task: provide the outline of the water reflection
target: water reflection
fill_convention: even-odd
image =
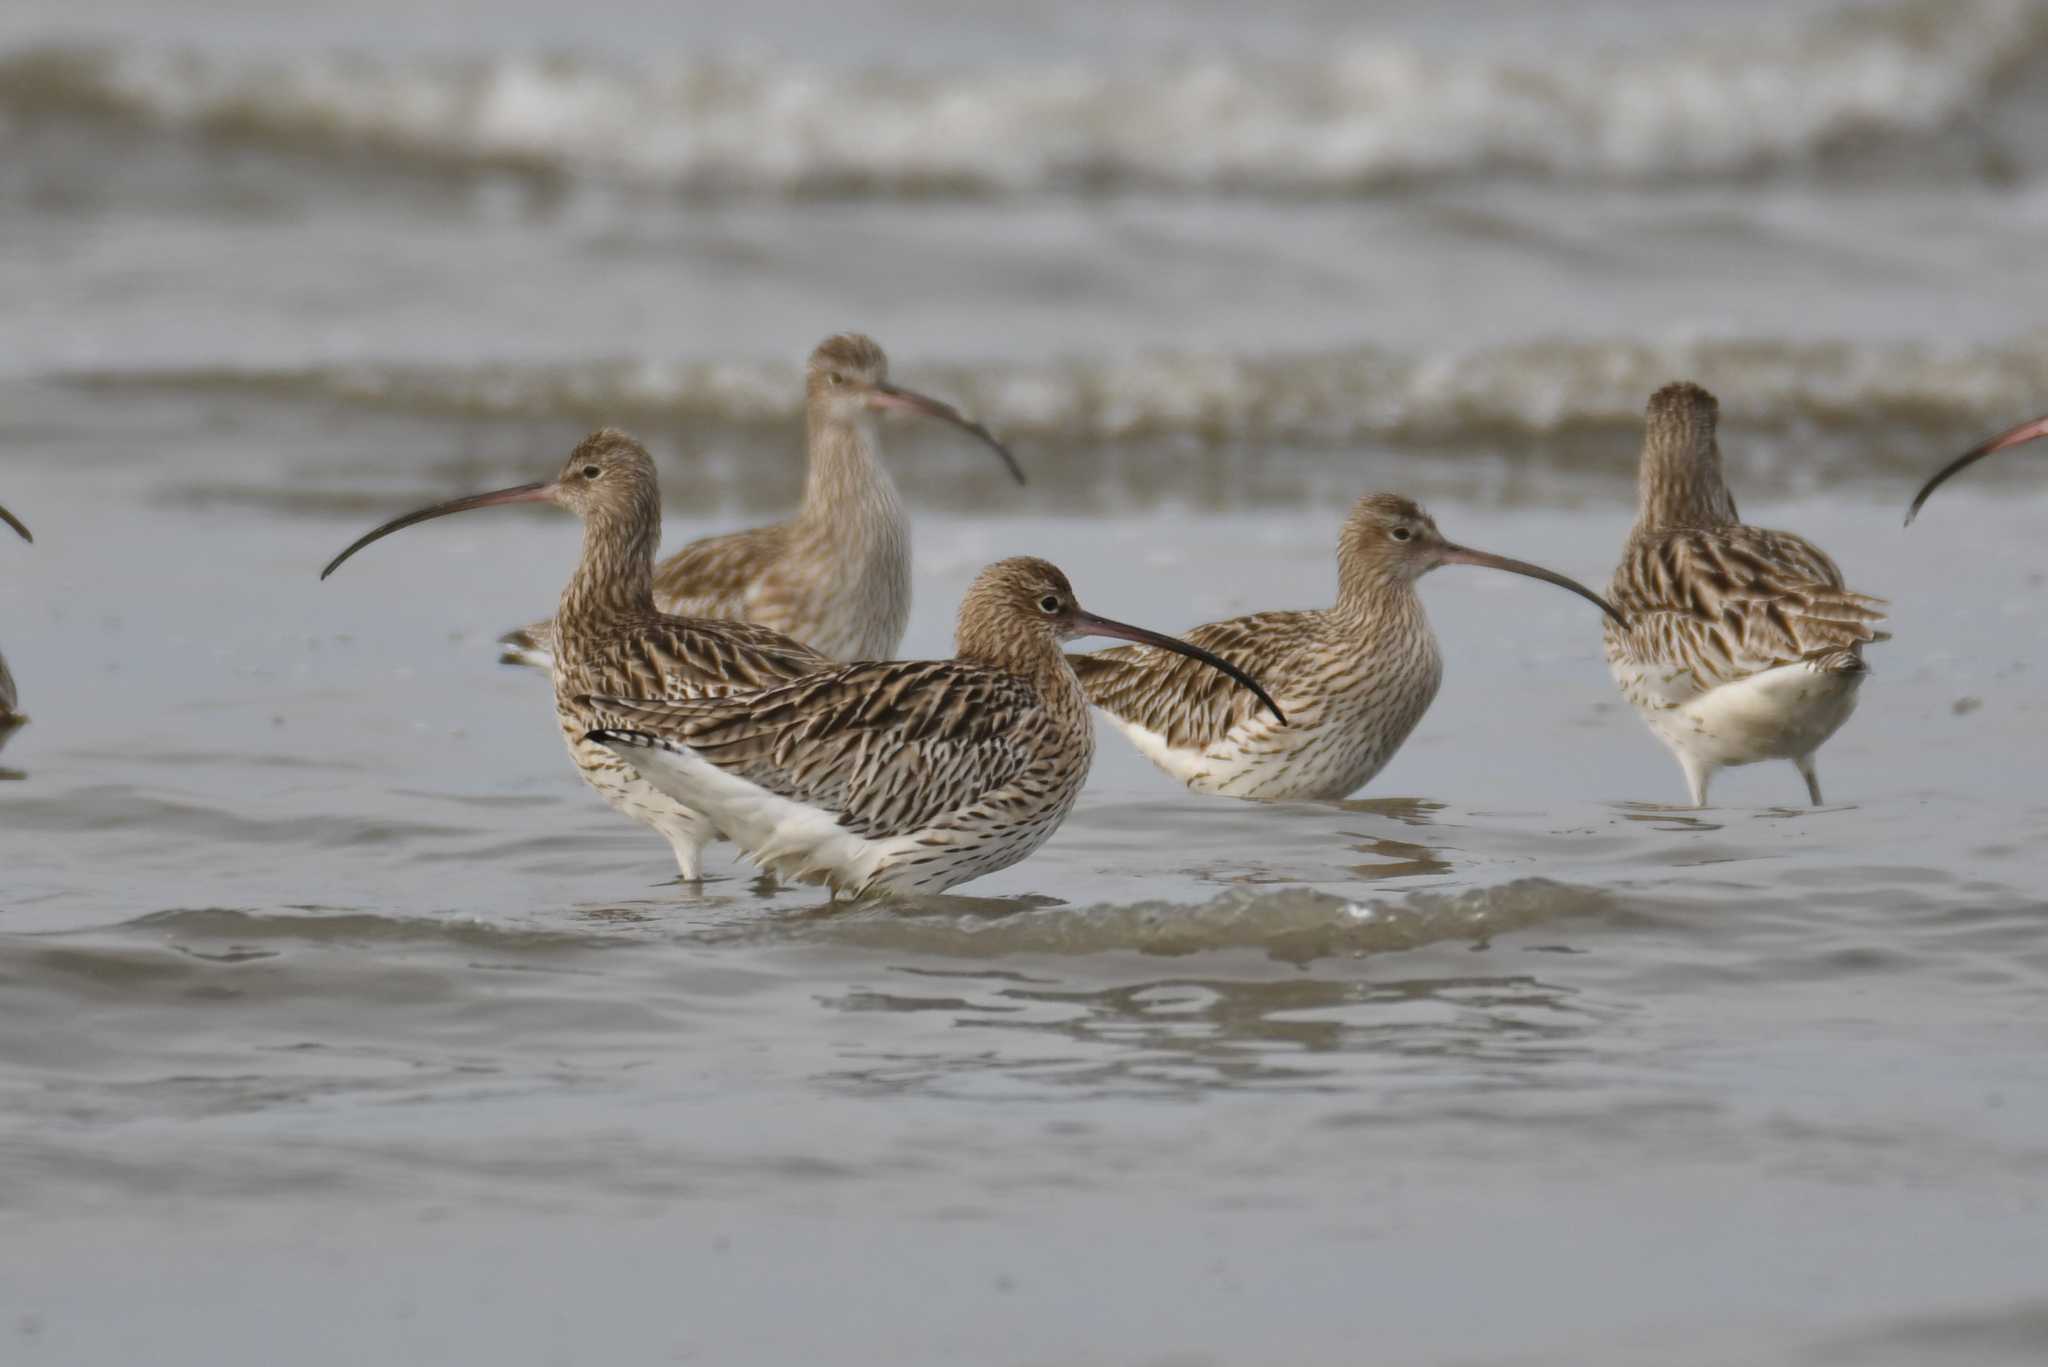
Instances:
[[[1581,1003],[1574,991],[1525,974],[1419,977],[1385,981],[1316,977],[1264,981],[1206,977],[1150,979],[1107,986],[1064,986],[1003,975],[898,967],[902,976],[946,980],[942,991],[863,991],[820,1001],[837,1011],[935,1013],[966,1034],[942,1048],[877,1052],[857,1067],[827,1074],[832,1084],[895,1093],[986,1096],[996,1075],[1003,1090],[1082,1092],[1089,1095],[1191,1095],[1236,1090],[1343,1092],[1421,1062],[1455,1062],[1466,1079],[1491,1065],[1509,1064],[1526,1083],[1529,1069],[1585,1056],[1584,1038],[1610,1015]]]
[[[1437,849],[1429,846],[1385,839],[1368,838],[1355,847],[1359,852],[1374,856],[1380,861],[1352,866],[1352,871],[1363,878],[1378,880],[1448,874],[1453,866]]]
[[[1434,825],[1434,815],[1445,810],[1447,804],[1426,799],[1387,797],[1367,799],[1349,799],[1330,804],[1338,810],[1382,817],[1412,826]]]
[[[1650,825],[1654,829],[1664,831],[1717,831],[1723,828],[1722,823],[1710,820],[1699,814],[1702,809],[1639,801],[1621,801],[1610,804],[1626,820]]]

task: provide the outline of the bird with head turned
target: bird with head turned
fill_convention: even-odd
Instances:
[[[695,541],[656,566],[655,599],[664,610],[684,617],[755,621],[841,660],[888,658],[896,653],[907,624],[911,598],[910,521],[894,481],[881,461],[878,417],[904,412],[943,421],[988,447],[1019,485],[1025,478],[1013,455],[984,427],[946,403],[892,383],[884,350],[867,335],[848,333],[829,337],[813,350],[805,369],[806,478],[802,502],[790,521]],[[546,667],[552,625],[543,621],[500,637],[503,662]]]
[[[1327,608],[1262,612],[1197,626],[1184,637],[1262,678],[1288,713],[1285,724],[1259,713],[1174,657],[1143,647],[1119,647],[1072,657],[1090,701],[1155,765],[1196,792],[1252,799],[1343,798],[1365,785],[1389,762],[1426,713],[1442,681],[1442,654],[1415,586],[1420,577],[1446,564],[1484,567],[1550,582],[1612,613],[1599,595],[1553,570],[1453,544],[1416,502],[1395,493],[1373,493],[1358,499],[1338,534],[1336,602]]]

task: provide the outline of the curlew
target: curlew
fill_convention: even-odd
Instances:
[[[887,357],[873,340],[857,333],[831,336],[814,350],[807,365],[805,415],[808,470],[801,507],[789,522],[699,540],[658,565],[654,577],[655,600],[665,611],[695,619],[747,620],[773,629],[841,661],[891,658],[898,650],[908,619],[911,596],[909,521],[895,484],[880,460],[876,417],[894,410],[924,415],[952,423],[989,446],[1020,485],[1025,477],[1013,456],[987,429],[946,404],[889,382]],[[501,636],[502,662],[547,667],[553,623],[541,622]]]
[[[1712,395],[1696,385],[1678,382],[1658,390],[1649,400],[1639,478],[1638,514],[1608,592],[1627,625],[1605,628],[1606,656],[1621,691],[1682,765],[1694,805],[1705,807],[1710,779],[1719,768],[1784,758],[1798,767],[1814,806],[1822,801],[1814,753],[1851,716],[1867,673],[1863,647],[1890,637],[1874,625],[1883,620],[1885,601],[1848,590],[1838,567],[1825,553],[1798,535],[1744,525],[1725,482],[1716,437],[1718,406]]]
[[[1089,699],[1156,766],[1194,791],[1250,799],[1332,799],[1345,797],[1370,781],[1393,758],[1433,701],[1442,679],[1442,655],[1417,591],[1417,579],[1441,565],[1476,565],[1544,580],[1581,595],[1611,615],[1613,609],[1588,588],[1550,570],[1450,543],[1423,508],[1405,497],[1370,494],[1356,502],[1339,535],[1337,603],[1329,609],[1264,612],[1195,627],[1184,638],[1260,677],[1285,709],[1288,721],[1279,724],[1212,676],[1150,646],[1124,646],[1072,657]]]
[[[8,669],[4,657],[0,657],[0,745],[4,745],[12,733],[27,722],[27,717],[18,710],[18,697],[15,683]],[[28,528],[4,507],[0,507],[0,520],[17,532],[24,541],[33,543],[33,537]]]
[[[1968,466],[1992,454],[2048,435],[2048,414],[2018,425],[1972,448],[1956,458],[1928,479],[1913,498],[1905,518],[1906,525],[1910,525],[1935,489]]]
[[[595,692],[677,700],[718,697],[786,682],[828,667],[834,662],[773,630],[747,622],[684,619],[658,610],[651,577],[660,528],[660,499],[654,464],[642,445],[622,432],[604,428],[583,439],[554,479],[438,503],[382,524],[354,542],[322,570],[323,579],[370,542],[418,522],[479,508],[526,502],[549,502],[580,515],[584,528],[582,554],[559,602],[551,667],[555,685],[557,720],[573,760],[582,776],[614,809],[655,829],[670,842],[683,880],[701,878],[701,849],[716,835],[711,823],[642,780],[608,749],[584,739],[596,723],[578,700]]]
[[[1060,645],[1080,635],[1103,635],[1138,641],[1199,660],[1278,710],[1251,675],[1198,647],[1083,611],[1065,575],[1045,560],[1015,557],[984,569],[965,596],[958,615],[955,658],[941,661],[856,663],[741,698],[661,703],[613,696],[587,700],[604,722],[590,734],[681,804],[702,812],[766,869],[848,894],[937,892],[1021,861],[1046,841],[1070,812],[1093,761],[1093,736],[1086,697]]]

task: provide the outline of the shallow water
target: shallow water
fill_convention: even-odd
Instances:
[[[1683,8],[1474,6],[1359,16],[1335,7],[1051,7],[1045,32],[1008,7],[969,21],[896,2],[709,19],[661,5],[446,13],[433,24],[214,1],[0,17],[0,496],[39,540],[0,547],[0,637],[31,718],[0,765],[0,1361],[611,1362],[1756,1364],[2037,1363],[2048,1350],[2048,977],[2038,464],[1986,466],[1898,528],[1915,477],[1976,433],[2048,407],[2048,175],[2038,158],[2044,10],[1896,5],[1727,11],[1710,47]],[[1331,596],[1335,526],[1367,488],[1421,496],[1452,538],[1602,581],[1628,527],[1636,416],[1650,387],[1683,373],[1717,387],[1744,512],[1809,534],[1894,611],[1858,716],[1821,754],[1829,805],[1812,811],[1789,764],[1722,773],[1708,812],[1611,688],[1588,605],[1535,583],[1451,568],[1422,586],[1448,662],[1443,695],[1397,760],[1353,802],[1246,805],[1179,793],[1108,733],[1081,807],[1038,856],[945,899],[826,912],[815,892],[763,889],[725,847],[701,892],[672,884],[662,844],[609,816],[564,765],[541,679],[494,665],[491,638],[549,605],[576,551],[575,527],[548,513],[470,516],[384,542],[323,585],[317,567],[368,524],[433,497],[545,475],[584,427],[619,420],[650,438],[667,483],[670,544],[786,508],[798,484],[791,382],[808,345],[847,324],[878,333],[901,381],[965,400],[1017,441],[1029,488],[945,434],[891,426],[889,455],[917,513],[917,603],[906,654],[943,653],[957,597],[980,564],[1021,551],[1057,560],[1093,609],[1162,628]],[[951,119],[934,143],[874,141],[861,179],[803,138],[815,80]],[[736,168],[670,141],[663,72],[694,69],[734,119],[784,109],[790,137]],[[1094,143],[1137,72],[1183,72],[1184,143]],[[918,180],[1031,122],[1031,86],[1071,66],[1079,94],[981,182]],[[1520,90],[1617,70],[1645,51],[1682,66],[1641,87],[1593,82],[1499,147]],[[1241,96],[1258,63],[1314,63],[1341,31],[1309,114]],[[655,124],[621,167],[583,81],[627,70],[630,112]],[[1293,151],[1264,181],[1198,161],[1214,139]],[[1465,121],[1404,121],[1406,71],[1432,72]],[[1788,56],[1743,76],[1747,25],[1792,25]],[[496,124],[445,100],[497,69]],[[381,105],[335,78],[353,60],[389,83]],[[1007,78],[978,106],[973,70]]]

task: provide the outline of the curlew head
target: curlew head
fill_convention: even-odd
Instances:
[[[957,649],[961,658],[1005,668],[1019,667],[1034,659],[1049,658],[1066,667],[1058,646],[1077,637],[1103,636],[1155,646],[1202,662],[1225,674],[1256,695],[1278,721],[1285,723],[1284,715],[1256,679],[1223,658],[1173,637],[1095,615],[1081,607],[1066,575],[1050,562],[1034,557],[1014,557],[989,566],[978,575],[962,602],[957,625]]]
[[[517,503],[546,502],[571,510],[591,525],[619,526],[646,544],[648,555],[659,533],[659,491],[654,465],[644,446],[622,431],[606,428],[591,433],[577,445],[556,478],[446,501],[400,516],[364,534],[331,561],[320,574],[323,580],[356,552],[387,535],[417,523],[473,509]]]
[[[971,420],[950,405],[889,383],[887,358],[878,344],[864,334],[846,333],[830,337],[815,348],[806,366],[806,401],[814,422],[853,424],[872,414],[901,411],[940,419],[963,430],[990,447],[1020,486],[1026,478],[1013,456],[982,423]]]
[[[28,528],[18,519],[4,508],[0,506],[0,520],[17,532],[23,540],[33,543],[33,537]]]
[[[1393,584],[1406,585],[1442,565],[1464,564],[1494,569],[1552,583],[1591,601],[1618,624],[1627,625],[1619,613],[1602,597],[1571,578],[1533,564],[1461,546],[1444,539],[1433,519],[1415,502],[1398,494],[1368,494],[1357,501],[1341,533],[1339,555],[1341,595],[1362,606]]]
[[[1710,392],[1692,382],[1675,382],[1658,389],[1648,401],[1639,476],[1639,528],[1727,526],[1739,522],[1739,513],[1725,482],[1717,440],[1718,402]]]
[[[1970,449],[1949,463],[1929,478],[1914,497],[1905,518],[1905,524],[1910,526],[1926,501],[1936,488],[1968,466],[1989,455],[2048,435],[2048,414],[2014,427]]]

